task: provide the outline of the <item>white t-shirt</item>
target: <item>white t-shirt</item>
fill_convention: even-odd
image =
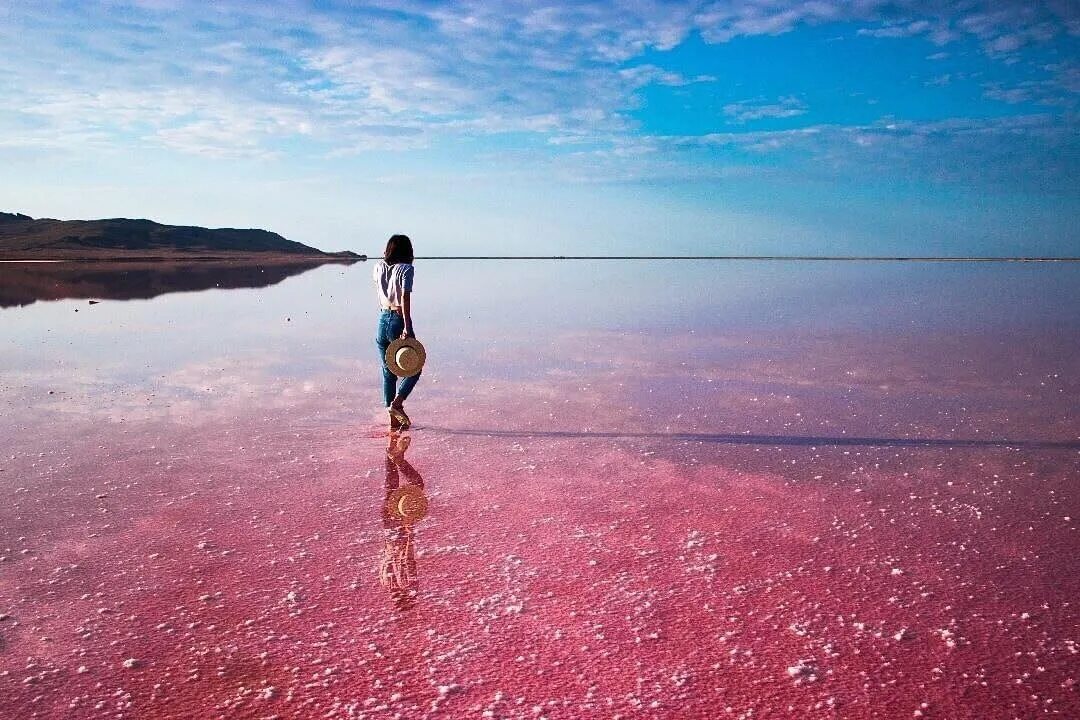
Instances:
[[[412,292],[414,269],[414,265],[407,263],[398,263],[390,265],[380,258],[373,267],[373,277],[378,293],[380,305],[383,309],[394,308],[400,308],[403,303],[404,292]]]

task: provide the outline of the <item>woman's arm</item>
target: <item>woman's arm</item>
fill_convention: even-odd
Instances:
[[[411,292],[406,291],[402,293],[402,314],[404,322],[402,337],[410,337],[414,335],[412,326],[411,313]]]

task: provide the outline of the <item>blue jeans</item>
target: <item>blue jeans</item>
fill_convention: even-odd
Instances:
[[[382,370],[382,387],[385,406],[390,407],[395,397],[399,397],[404,401],[418,382],[421,373],[405,378],[399,378],[388,369],[385,362],[385,352],[390,343],[401,336],[404,326],[404,320],[401,314],[383,310],[379,317],[375,342],[378,349],[380,363]]]

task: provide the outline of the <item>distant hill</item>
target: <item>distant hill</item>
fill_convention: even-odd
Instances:
[[[328,253],[265,230],[253,229],[211,228],[166,225],[143,219],[61,220],[32,218],[26,215],[0,212],[0,259],[101,260],[226,260],[277,259],[282,261],[327,260],[359,260],[365,257],[351,252]]]

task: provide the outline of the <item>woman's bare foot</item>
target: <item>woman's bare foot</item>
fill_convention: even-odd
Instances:
[[[408,416],[404,411],[403,406],[403,400],[395,399],[391,406],[388,409],[391,417],[396,418],[400,425],[399,429],[403,430],[408,428],[412,424]]]
[[[389,423],[390,431],[395,432],[401,429],[401,423],[400,421],[391,408],[388,407]]]

